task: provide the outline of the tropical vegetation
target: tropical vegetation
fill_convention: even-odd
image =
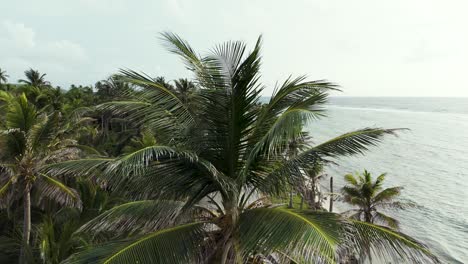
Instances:
[[[372,146],[378,145],[384,136],[398,133],[396,129],[362,128],[312,146],[303,128],[309,123],[324,116],[327,99],[330,92],[338,89],[337,85],[324,80],[311,81],[304,77],[289,78],[276,87],[268,100],[261,97],[268,90],[261,82],[261,37],[250,52],[243,42],[228,42],[218,45],[208,55],[199,56],[186,41],[171,33],[162,33],[161,38],[168,50],[182,59],[194,78],[171,81],[130,70],[123,70],[92,87],[74,86],[67,90],[54,87],[38,71],[28,70],[21,84],[9,84],[1,90],[0,150],[0,224],[0,262],[43,263],[340,263],[352,255],[362,257],[371,254],[384,260],[420,263],[437,263],[437,259],[422,243],[394,229],[320,210],[313,206],[302,209],[290,209],[274,202],[276,198],[293,192],[306,193],[311,181],[317,181],[323,167],[339,161],[338,157],[364,154]]]
[[[366,170],[361,174],[356,172],[356,175],[350,174],[345,175],[345,180],[348,184],[342,188],[343,198],[344,201],[357,208],[351,209],[345,212],[351,218],[371,223],[376,223],[384,225],[394,229],[398,228],[399,224],[398,220],[382,212],[381,210],[390,209],[402,209],[406,207],[413,206],[411,203],[407,203],[396,200],[401,193],[403,187],[399,186],[387,188],[383,189],[383,183],[387,174],[380,174],[374,181],[372,178],[371,173]]]

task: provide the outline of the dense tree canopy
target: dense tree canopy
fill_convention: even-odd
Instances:
[[[194,78],[167,81],[162,77],[153,77],[130,70],[124,70],[92,87],[74,86],[65,91],[51,86],[38,71],[28,70],[25,84],[13,86],[7,91],[2,91],[0,139],[0,201],[5,205],[1,211],[0,260],[12,261],[22,255],[22,262],[71,263],[340,263],[350,256],[363,257],[370,253],[384,260],[429,263],[438,261],[425,246],[409,236],[385,227],[314,209],[292,210],[273,203],[274,199],[289,192],[291,188],[301,192],[318,170],[338,157],[363,154],[372,146],[378,145],[384,136],[398,133],[395,129],[365,128],[350,132],[316,145],[308,144],[294,145],[304,139],[304,126],[323,116],[329,92],[339,88],[326,80],[311,81],[303,77],[289,78],[276,87],[267,102],[260,100],[265,88],[261,81],[261,37],[250,52],[243,42],[228,42],[217,46],[205,56],[198,55],[187,42],[174,34],[164,33],[162,38],[169,51],[181,57]],[[12,215],[7,209],[24,208]],[[16,249],[15,242],[23,247],[22,254]],[[17,230],[23,237],[19,239],[11,230]]]

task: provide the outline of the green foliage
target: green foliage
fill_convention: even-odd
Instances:
[[[51,84],[47,81],[45,79],[46,74],[42,74],[38,71],[31,68],[29,69],[24,72],[26,79],[22,79],[18,80],[19,83],[23,83],[33,87],[39,88],[50,85]]]
[[[8,79],[9,75],[5,72],[7,71],[5,71],[0,68],[0,88],[2,84],[2,83],[6,83]]]
[[[46,171],[52,175],[95,175],[105,186],[131,200],[108,211],[89,222],[81,229],[85,233],[112,233],[115,238],[68,258],[67,263],[156,263],[236,263],[257,261],[263,258],[275,258],[280,264],[292,260],[296,263],[337,263],[345,252],[360,252],[369,245],[386,253],[382,255],[385,260],[413,259],[419,264],[436,260],[423,245],[414,241],[407,243],[407,237],[373,225],[356,225],[335,214],[304,211],[298,212],[277,208],[265,202],[261,197],[284,194],[293,186],[298,188],[304,185],[306,178],[303,171],[312,171],[335,157],[360,154],[379,143],[384,135],[397,133],[394,129],[367,128],[348,133],[315,146],[305,145],[296,153],[286,160],[285,153],[292,149],[291,143],[303,136],[302,126],[322,116],[329,91],[336,90],[336,85],[325,81],[307,81],[304,77],[290,78],[276,88],[269,102],[260,105],[260,95],[264,87],[260,82],[261,37],[250,53],[242,42],[229,42],[216,46],[207,56],[198,56],[186,41],[171,33],[162,33],[162,40],[171,52],[180,56],[195,78],[194,87],[180,81],[173,86],[162,78],[155,78],[130,70],[123,70],[116,80],[126,82],[138,88],[127,91],[123,100],[105,102],[96,109],[107,116],[128,119],[141,129],[123,155],[108,159],[96,158],[65,162],[49,166]],[[128,241],[118,241],[122,237],[128,237]],[[368,234],[374,234],[373,239],[369,239]],[[354,239],[358,234],[363,239]],[[175,201],[178,206],[170,207]]]
[[[396,209],[402,209],[408,206],[412,206],[411,204],[394,201],[401,194],[402,187],[394,187],[383,189],[383,184],[386,174],[380,174],[374,182],[371,175],[366,169],[362,174],[358,174],[354,175],[350,174],[345,175],[345,181],[349,184],[342,188],[343,196],[344,201],[359,208],[345,212],[353,218],[371,223],[377,223],[384,224],[392,228],[397,229],[398,227],[398,220],[386,215],[378,210],[391,208]]]
[[[243,42],[227,42],[217,46],[204,56],[198,55],[185,40],[172,33],[162,33],[161,39],[170,52],[179,56],[193,75],[193,80],[181,79],[170,81],[130,70],[126,70],[96,83],[94,87],[73,85],[67,90],[54,87],[37,71],[29,69],[21,85],[8,85],[0,94],[0,227],[0,248],[5,248],[5,259],[17,260],[22,244],[23,260],[45,263],[259,263],[269,261],[280,263],[338,263],[347,254],[365,255],[370,248],[387,261],[411,260],[415,263],[438,262],[425,246],[405,235],[384,227],[347,219],[336,214],[306,210],[288,210],[270,202],[270,197],[282,197],[292,189],[302,190],[306,182],[316,178],[323,167],[336,157],[360,154],[379,144],[384,136],[397,134],[395,129],[367,128],[347,133],[318,145],[311,145],[302,127],[323,117],[329,92],[338,90],[338,86],[325,80],[310,81],[305,77],[290,77],[276,87],[269,101],[262,104],[260,98],[265,88],[261,81],[261,36],[250,52]],[[21,244],[21,231],[16,236],[6,230],[21,230],[23,216],[22,207],[31,207],[32,238]],[[388,189],[373,197],[381,205],[388,204],[397,189]],[[31,193],[32,203],[26,206],[24,193]],[[390,219],[379,212],[374,219]]]

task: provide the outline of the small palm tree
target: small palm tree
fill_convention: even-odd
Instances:
[[[174,88],[179,97],[184,104],[188,104],[190,99],[193,95],[194,94],[196,89],[196,85],[192,82],[187,79],[179,79],[174,81],[174,84],[175,82]]]
[[[103,102],[121,99],[120,97],[124,96],[128,91],[130,89],[129,84],[121,81],[116,78],[116,76],[112,76],[104,80],[100,81],[95,84],[95,86],[97,90],[96,94],[100,101]]]
[[[399,221],[381,212],[380,209],[391,208],[396,208],[401,209],[408,205],[394,200],[399,196],[402,189],[402,187],[394,187],[383,189],[382,185],[386,174],[380,174],[374,182],[371,175],[366,169],[362,174],[357,173],[356,175],[349,174],[345,175],[345,180],[349,185],[342,188],[342,190],[344,201],[354,206],[358,207],[358,209],[351,209],[346,213],[352,213],[350,217],[370,223],[374,223],[383,224],[395,229],[398,228]]]
[[[48,167],[47,172],[53,174],[100,175],[101,181],[114,190],[134,199],[132,202],[119,205],[90,221],[81,231],[97,235],[104,233],[111,234],[112,240],[71,257],[66,263],[257,263],[266,261],[280,263],[337,263],[343,250],[362,251],[369,243],[385,259],[405,258],[424,263],[436,261],[435,257],[420,243],[400,233],[366,223],[344,219],[334,213],[289,210],[272,206],[264,202],[263,197],[288,193],[290,186],[302,186],[305,181],[303,171],[331,157],[359,154],[378,143],[384,135],[396,133],[391,129],[364,129],[352,132],[308,148],[289,159],[283,158],[289,142],[303,134],[300,128],[306,121],[311,121],[320,116],[329,91],[337,88],[327,81],[306,81],[303,77],[287,80],[277,88],[268,102],[259,108],[259,103],[263,86],[260,82],[260,38],[252,52],[247,52],[243,42],[229,42],[218,46],[207,56],[199,57],[187,43],[176,35],[166,32],[163,37],[170,51],[182,57],[189,69],[194,73],[199,90],[194,94],[194,106],[190,108],[170,89],[148,76],[132,71],[122,71],[126,80],[140,86],[129,100],[104,104],[99,106],[116,114],[124,114],[135,123],[144,123],[157,137],[156,144],[142,148],[114,159],[93,158],[59,163]]]
[[[0,86],[2,83],[6,83],[8,79],[9,75],[7,75],[6,71],[5,71],[0,68]]]
[[[29,102],[24,94],[17,96],[2,92],[0,99],[7,104],[5,116],[5,122],[0,123],[0,200],[5,209],[9,209],[17,202],[22,202],[24,211],[23,216],[23,236],[22,241],[23,247],[27,247],[30,243],[31,225],[31,207],[33,203],[39,205],[51,200],[55,201],[62,205],[81,207],[81,203],[76,191],[68,187],[57,178],[41,172],[41,168],[49,163],[57,162],[76,157],[74,150],[63,148],[73,142],[63,138],[64,131],[60,127],[60,114],[56,112],[49,114],[39,112],[34,105]],[[31,201],[31,192],[36,194],[37,200]],[[21,255],[24,258],[24,248]]]
[[[308,184],[307,188],[304,188],[303,192],[307,202],[310,208],[317,210],[322,210],[322,194],[320,188],[320,181],[327,176],[323,171],[323,164],[318,164],[310,169],[306,171],[306,176],[308,180]],[[334,198],[331,193],[329,199]]]
[[[29,69],[24,72],[26,79],[22,79],[18,80],[19,83],[23,83],[31,86],[39,88],[45,86],[49,86],[51,82],[46,81],[45,78],[46,74],[42,74],[38,71],[31,68]]]

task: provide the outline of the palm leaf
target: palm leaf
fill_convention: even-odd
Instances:
[[[68,187],[57,179],[55,179],[44,174],[41,174],[41,180],[36,182],[36,186],[39,191],[39,197],[40,195],[39,201],[46,197],[57,202],[58,203],[65,206],[75,207],[81,210],[82,206],[82,202],[79,195],[77,191],[69,187]]]
[[[27,133],[34,125],[36,120],[37,112],[36,108],[30,103],[28,101],[24,93],[19,96],[19,97],[15,98],[12,102],[10,102],[8,111],[6,117],[6,124],[8,128],[17,128]]]
[[[59,122],[59,116],[58,112],[54,112],[51,116],[43,115],[41,119],[37,121],[37,123],[33,126],[28,134],[28,144],[31,149],[34,149],[40,144],[48,145],[57,135],[57,130]]]
[[[340,221],[337,215],[328,213],[308,212],[296,212],[284,209],[272,209],[262,208],[247,211],[241,214],[239,232],[241,246],[244,252],[245,257],[255,254],[269,255],[277,251],[283,252],[295,260],[301,259],[305,262],[310,263],[335,263],[342,238],[343,229]]]
[[[148,115],[144,120],[151,120],[154,122],[158,121],[147,117],[156,117],[155,114],[161,116],[161,110],[164,113],[168,113],[181,125],[190,125],[193,121],[193,117],[185,104],[170,90],[162,84],[143,74],[140,74],[134,71],[128,70],[121,70],[122,77],[126,81],[145,88],[144,90],[138,93],[136,98],[139,99],[140,103],[133,102],[132,104],[127,103],[126,107],[132,106],[133,108],[138,107],[141,111],[134,111],[130,112],[137,118],[141,119],[143,113],[144,114]],[[149,107],[143,108],[148,101],[157,107]],[[121,107],[124,104],[120,103]],[[106,105],[111,106],[111,103]],[[153,110],[153,114],[150,110]],[[154,110],[160,110],[155,112]]]
[[[190,166],[192,170],[198,171],[200,175],[206,178],[205,180],[213,182],[222,190],[226,191],[232,189],[232,180],[227,177],[220,172],[209,162],[201,158],[194,153],[186,151],[179,151],[171,147],[155,145],[143,148],[119,158],[108,166],[105,173],[107,178],[112,179],[112,185],[117,186],[122,183],[127,183],[127,180],[132,180],[130,177],[134,178],[148,174],[148,170],[153,168],[152,164],[155,163],[159,170],[166,170],[170,174],[165,175],[175,178],[178,170],[187,171],[180,165]],[[183,163],[177,163],[179,161]]]
[[[387,188],[384,190],[380,192],[373,198],[373,202],[376,203],[380,203],[389,202],[399,196],[403,187],[393,187],[391,188]]]
[[[147,200],[143,201],[137,201],[125,203],[112,208],[88,222],[79,229],[78,232],[90,232],[94,235],[100,232],[111,232],[112,236],[116,237],[121,234],[127,234],[136,232],[139,234],[144,234],[148,232],[168,227],[177,223],[177,219],[180,215],[183,204],[183,202],[162,200]]]
[[[347,133],[330,140],[315,147],[310,150],[322,155],[334,157],[343,156],[353,155],[358,154],[362,154],[369,149],[369,146],[374,146],[381,142],[383,136],[388,134],[392,135],[396,135],[396,132],[403,129],[392,129],[370,128],[365,128],[356,131]],[[307,152],[302,154],[307,156]]]
[[[360,255],[366,255],[370,248],[371,254],[383,261],[389,261],[398,263],[404,261],[411,261],[411,263],[439,263],[438,258],[429,251],[426,246],[406,235],[382,226],[375,225],[364,222],[351,220],[354,243],[352,245],[354,249],[358,249]]]
[[[115,159],[108,158],[88,158],[90,159],[73,160],[67,161],[51,164],[45,166],[40,170],[45,174],[55,176],[62,175],[85,176],[93,176],[97,175],[102,172],[107,165]]]
[[[388,226],[393,229],[398,229],[399,225],[399,221],[396,219],[384,214],[380,212],[375,212],[375,213],[373,216],[373,222],[376,223],[380,223]]]
[[[204,241],[205,235],[205,223],[191,223],[171,228],[165,229],[155,232],[131,242],[114,243],[90,249],[90,250],[74,255],[65,261],[64,264],[94,263],[111,264],[138,263],[142,264],[165,263],[169,264],[188,263],[200,263],[203,258],[202,253],[202,245],[208,243]]]

